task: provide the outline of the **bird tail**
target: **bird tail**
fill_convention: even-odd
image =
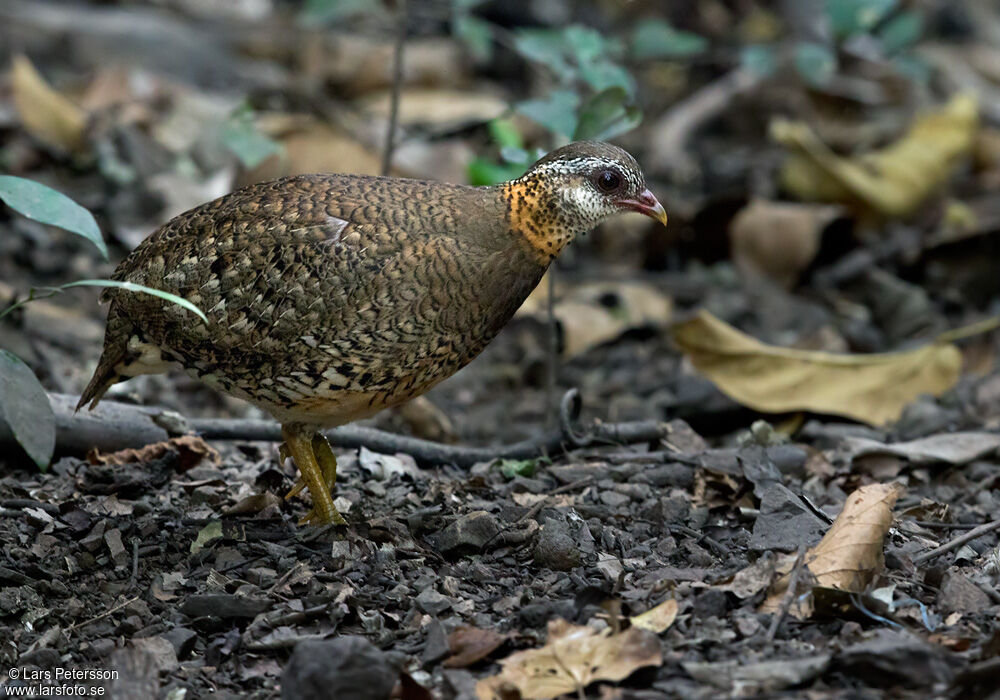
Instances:
[[[124,353],[120,355],[112,355],[108,352],[109,348],[106,345],[92,377],[80,397],[80,401],[75,405],[78,412],[88,401],[91,405],[87,407],[87,411],[93,411],[104,395],[111,386],[127,379],[116,372],[114,368],[124,357]]]
[[[128,378],[120,374],[116,369],[126,360],[128,344],[132,326],[112,308],[109,313],[105,334],[103,350],[96,369],[88,384],[84,390],[74,411],[78,411],[89,402],[88,410],[93,410],[110,387],[115,384]]]

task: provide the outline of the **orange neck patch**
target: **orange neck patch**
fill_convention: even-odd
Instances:
[[[507,204],[507,213],[510,227],[524,238],[543,263],[549,264],[573,238],[574,231],[571,225],[565,219],[563,208],[554,194],[544,185],[542,178],[528,176],[500,185],[502,195]]]

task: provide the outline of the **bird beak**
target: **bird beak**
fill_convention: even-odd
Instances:
[[[636,211],[659,221],[666,227],[668,219],[666,211],[662,205],[651,192],[648,188],[633,199],[625,199],[618,202],[619,206]]]

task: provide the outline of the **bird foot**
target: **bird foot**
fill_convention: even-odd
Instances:
[[[336,480],[336,458],[326,438],[319,434],[308,434],[283,428],[284,443],[279,447],[279,455],[282,461],[291,456],[299,470],[301,476],[286,497],[288,499],[300,493],[304,488],[308,488],[313,502],[313,508],[299,521],[299,525],[321,525],[326,524],[347,525],[346,521],[333,504],[331,490]]]
[[[329,519],[324,519],[314,506],[306,515],[299,519],[298,526],[305,526],[309,525],[318,526],[330,524],[340,526],[345,526],[349,524],[338,511],[334,508],[332,515]]]

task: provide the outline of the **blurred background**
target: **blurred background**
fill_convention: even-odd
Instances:
[[[31,288],[108,276],[119,260],[166,219],[242,185],[297,172],[382,173],[395,89],[399,108],[388,170],[393,175],[486,185],[518,176],[539,154],[577,138],[611,139],[634,153],[671,217],[667,229],[636,215],[615,219],[572,247],[485,356],[412,407],[374,418],[379,426],[435,438],[494,444],[535,435],[552,422],[553,400],[568,386],[580,388],[588,415],[610,421],[683,417],[699,432],[724,441],[756,419],[752,401],[734,401],[696,368],[671,336],[670,326],[700,307],[766,343],[808,350],[867,353],[906,349],[998,312],[999,277],[995,260],[1000,222],[1000,7],[984,0],[712,0],[671,2],[591,0],[504,1],[224,0],[81,1],[5,0],[0,7],[0,171],[42,182],[68,195],[95,214],[111,253],[106,262],[86,240],[0,208],[0,306],[25,297]],[[104,313],[93,289],[74,289],[9,313],[0,324],[0,345],[24,359],[50,391],[79,393],[100,355]],[[993,421],[1000,411],[995,342],[979,334],[962,343],[962,378],[902,408],[899,436]],[[136,379],[111,390],[115,398],[169,406],[191,416],[252,416],[253,409],[179,375]],[[554,338],[546,296],[554,288]],[[777,411],[776,423],[796,412]]]

